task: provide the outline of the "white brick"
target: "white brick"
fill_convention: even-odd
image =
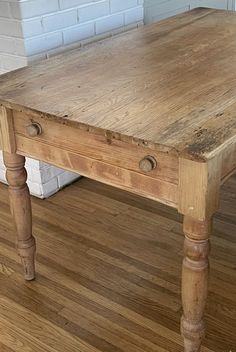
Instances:
[[[40,169],[40,170],[51,166],[51,165],[43,161],[33,159],[29,158],[26,158],[25,166],[28,168]]]
[[[179,0],[177,3],[175,0],[168,0],[170,1],[165,1],[160,3],[156,3],[152,1],[148,1],[147,4],[148,5],[145,9],[145,23],[158,21],[165,18],[187,11],[191,8],[189,5],[190,1],[183,0]]]
[[[56,31],[56,30],[72,26],[76,24],[77,24],[77,10],[73,10],[60,12],[55,14],[43,17],[42,22],[43,28],[45,32],[49,32]]]
[[[104,33],[90,37],[81,41],[81,46],[85,46],[92,43],[103,40],[107,38],[112,36],[112,32],[107,32],[105,33]],[[124,27],[121,27],[120,30],[120,31],[124,31],[123,30]]]
[[[22,33],[21,22],[18,20],[11,19],[1,18],[0,23],[0,31],[1,35],[11,36],[16,37],[22,37]]]
[[[25,44],[26,54],[29,56],[44,52],[53,48],[59,47],[63,44],[62,37],[62,33],[58,32],[53,32],[55,33],[49,33],[42,36],[36,37],[29,39],[25,39]]]
[[[22,23],[22,27],[23,37],[26,38],[36,36],[42,34],[43,34],[43,29],[41,21],[41,18],[36,18],[32,20],[23,20]]]
[[[40,170],[41,178],[42,183],[46,183],[52,179],[52,178],[57,177],[61,174],[65,172],[63,169],[59,168],[54,166],[48,165],[48,167],[46,167]]]
[[[22,67],[27,66],[27,59],[26,57],[7,54],[3,54],[5,55],[1,55],[1,66],[3,70],[14,70]]]
[[[45,198],[46,198],[57,192],[59,190],[57,177],[55,177],[49,181],[48,182],[41,185],[42,189],[42,197]]]
[[[79,17],[79,22],[83,22],[88,21],[99,18],[104,16],[109,15],[110,6],[109,5],[109,1],[107,0],[103,1],[100,1],[96,3],[86,6],[80,7],[78,11]]]
[[[139,28],[137,27],[143,25],[143,22],[138,22],[140,23],[133,23],[120,28],[116,29],[111,32],[111,36],[115,36],[121,33],[127,32],[134,29]]]
[[[40,165],[40,161],[29,158],[26,158],[26,160],[25,164],[26,168],[30,168],[30,167],[32,168],[39,169]]]
[[[23,39],[8,37],[6,37],[0,36],[0,52],[9,54],[24,55],[25,55],[25,52],[24,43]]]
[[[4,169],[0,169],[0,181],[4,183],[7,183],[6,178],[6,171]]]
[[[14,41],[11,37],[2,37],[1,35],[0,40],[0,52],[10,53],[14,53],[15,52],[15,48]]]
[[[38,183],[43,183],[43,184],[48,182],[52,179],[56,177],[65,172],[66,171],[62,169],[48,164],[46,165],[48,166],[40,169],[40,168],[27,167],[28,177],[28,178],[31,182]]]
[[[10,7],[8,2],[4,1],[0,1],[0,17],[7,17],[7,18],[11,17]]]
[[[63,31],[64,42],[66,45],[71,43],[80,41],[89,37],[94,36],[95,32],[95,28],[94,23],[90,22],[90,23],[83,24],[75,26]]]
[[[99,34],[110,31],[117,28],[122,27],[124,24],[124,15],[122,14],[115,14],[117,15],[113,15],[105,17],[103,19],[96,21],[96,34]]]
[[[42,169],[49,167],[51,167],[51,164],[48,163],[43,161],[39,161],[39,168]]]
[[[228,0],[228,10],[235,10],[236,8],[236,4],[235,0]]]
[[[61,188],[70,183],[71,183],[80,177],[80,175],[71,172],[65,171],[65,172],[58,176],[58,182],[59,188]]]
[[[59,4],[61,9],[66,9],[68,8],[77,7],[81,5],[88,4],[92,2],[96,2],[96,0],[59,0]]]
[[[15,50],[15,54],[21,56],[25,56],[26,54],[25,49],[24,40],[19,38],[15,38],[14,41]]]
[[[0,152],[0,168],[2,166],[3,162],[3,155],[1,150]]]
[[[14,17],[19,19],[23,18],[29,18],[55,12],[59,9],[58,2],[58,0],[30,0],[32,1],[28,1],[18,2],[10,4],[11,10],[12,13]]]
[[[38,184],[42,183],[41,174],[39,167],[38,169],[30,167],[26,167],[28,176],[28,181],[35,183],[39,183]]]
[[[42,198],[43,198],[43,192],[42,185],[38,183],[30,181],[31,180],[27,180],[27,183],[31,194],[37,197]]]
[[[124,1],[118,0],[110,0],[111,12],[111,13],[120,12],[133,7],[137,6],[137,0],[128,0]]]
[[[60,46],[59,48],[48,50],[46,56],[47,54],[47,58],[54,57],[54,56],[62,53],[69,50],[77,49],[82,46],[81,45],[82,41],[77,42],[66,45]]]
[[[128,10],[125,13],[125,25],[131,24],[134,23],[141,21],[143,21],[144,11],[142,6],[136,8]]]

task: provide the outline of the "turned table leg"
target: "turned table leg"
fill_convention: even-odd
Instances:
[[[203,318],[206,302],[208,290],[208,273],[209,269],[208,258],[210,248],[209,237],[211,230],[211,220],[207,220],[199,222],[185,215],[184,220],[184,232],[185,236],[183,268],[182,275],[182,292],[183,314],[181,324],[181,328],[184,339],[185,352],[199,352],[202,339],[205,333],[205,324]]]
[[[17,235],[17,240],[16,245],[23,264],[24,276],[26,280],[33,280],[35,277],[35,240],[32,234],[32,219],[31,202],[28,187],[26,183],[27,177],[27,173],[24,166],[25,164],[25,157],[14,153],[15,154],[4,152],[3,155],[6,168],[6,175],[9,186],[10,208],[15,222]]]

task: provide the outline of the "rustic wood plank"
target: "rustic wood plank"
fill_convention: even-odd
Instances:
[[[236,14],[232,12],[220,11],[208,9],[196,9],[191,12],[174,17],[90,46],[61,55],[35,65],[5,75],[0,78],[0,103],[15,110],[27,112],[35,116],[53,120],[78,128],[105,135],[109,132],[110,137],[132,143],[142,144],[158,150],[183,153],[191,158],[208,158],[208,154],[235,136],[236,130],[235,108],[236,104],[236,89],[235,85],[236,73],[234,69],[236,62]]]

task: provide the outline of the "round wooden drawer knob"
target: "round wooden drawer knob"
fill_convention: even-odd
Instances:
[[[145,157],[140,161],[139,166],[140,170],[142,170],[144,172],[149,172],[151,171],[157,167],[157,162],[155,158],[151,156],[147,156]]]
[[[26,127],[26,131],[29,136],[31,137],[35,137],[41,134],[42,133],[42,129],[40,124],[38,123],[33,123],[31,124]]]

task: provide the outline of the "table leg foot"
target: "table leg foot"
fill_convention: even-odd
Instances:
[[[184,351],[187,352],[200,352],[201,340],[200,342],[198,341],[194,341],[186,339],[184,341]]]
[[[200,222],[185,216],[184,223],[185,242],[184,245],[184,255],[182,277],[182,292],[183,314],[181,325],[181,329],[184,341],[185,352],[200,352],[201,342],[205,334],[205,325],[203,318],[207,298],[208,288],[208,272],[209,270],[208,257],[210,249],[209,238],[211,226],[211,221]]]
[[[29,240],[23,241],[19,241],[17,242],[17,246],[18,252],[21,258],[22,266],[23,264],[24,276],[25,280],[30,281],[34,279],[35,277],[35,258],[36,246],[34,237],[32,236]]]
[[[36,249],[35,240],[32,234],[32,215],[30,195],[26,182],[27,178],[27,174],[24,166],[25,164],[25,157],[14,153],[13,154],[5,152],[3,154],[6,170],[6,176],[9,186],[10,208],[15,222],[17,237],[16,246],[23,265],[24,274],[25,280],[33,280],[35,277],[35,253]]]
[[[201,321],[195,323],[187,320],[187,319],[184,314],[181,321],[181,326],[182,334],[184,338],[184,351],[187,352],[200,352],[202,339],[205,335],[205,332],[206,328],[204,323],[202,319]]]

